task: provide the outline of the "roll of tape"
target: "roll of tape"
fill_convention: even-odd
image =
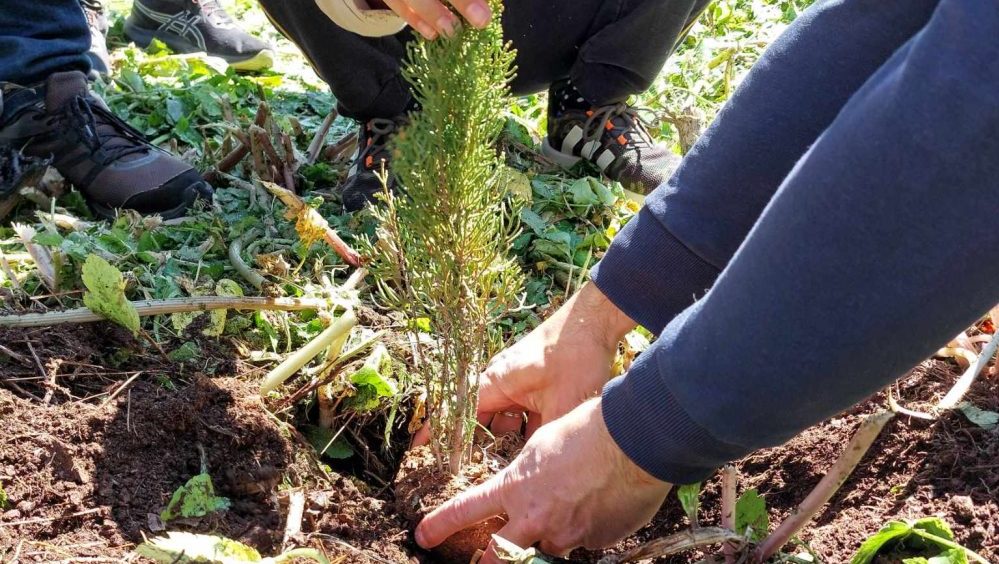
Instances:
[[[381,9],[372,9],[366,0],[316,0],[318,7],[337,25],[346,30],[366,37],[381,37],[395,34],[402,30],[406,25],[405,21],[391,10]]]

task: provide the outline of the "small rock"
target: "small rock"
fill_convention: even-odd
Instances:
[[[17,509],[13,509],[3,513],[0,517],[2,517],[2,520],[6,522],[20,520],[22,513]]]
[[[22,512],[22,514],[30,514],[36,506],[35,502],[27,500],[23,500],[17,504],[16,509]]]
[[[969,524],[975,519],[975,511],[974,504],[969,496],[953,496],[948,500],[948,504],[954,515],[956,520],[963,524]]]

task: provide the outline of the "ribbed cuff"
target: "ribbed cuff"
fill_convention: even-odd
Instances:
[[[659,479],[674,484],[688,484],[704,480],[716,469],[729,461],[743,456],[749,449],[719,441],[692,419],[665,384],[657,364],[659,347],[655,346],[638,357],[626,376],[614,379],[605,386],[602,396],[602,409],[604,421],[613,439],[629,458],[647,472]]]
[[[655,334],[659,334],[673,318],[692,304],[710,288],[719,273],[717,269],[692,252],[670,233],[646,206],[635,216],[615,238],[607,253],[591,272],[591,280],[617,307],[638,323]]]

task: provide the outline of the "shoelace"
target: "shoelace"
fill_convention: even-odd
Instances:
[[[105,155],[104,164],[113,162],[129,154],[145,153],[150,150],[141,134],[119,118],[98,105],[93,104],[86,96],[78,95],[65,106],[61,119],[65,119],[83,132],[83,140],[95,153],[103,148]]]
[[[643,145],[652,145],[651,139],[644,126],[644,121],[640,114],[640,110],[631,107],[624,103],[619,103],[600,107],[591,114],[584,125],[584,141],[591,141],[599,139],[603,134],[608,123],[614,125],[613,120],[621,117],[625,122],[625,133],[637,133],[637,139],[632,135],[632,141],[639,142]]]
[[[226,25],[234,23],[232,18],[218,2],[217,0],[190,0],[193,7],[192,12],[196,12],[200,11],[206,21],[214,25]]]
[[[398,120],[379,118],[372,118],[365,126],[370,144],[361,148],[362,153],[361,156],[362,159],[380,152],[384,150],[390,136],[397,132],[401,124]]]

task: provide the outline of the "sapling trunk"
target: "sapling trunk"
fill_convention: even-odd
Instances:
[[[495,147],[507,105],[513,55],[503,42],[500,20],[501,2],[495,0],[491,3],[496,14],[491,25],[481,31],[465,25],[454,38],[411,42],[405,74],[421,110],[410,115],[408,125],[395,137],[392,167],[404,196],[395,197],[386,191],[386,203],[375,212],[380,221],[377,244],[367,253],[374,259],[371,266],[383,303],[407,313],[415,329],[421,323],[434,334],[439,345],[428,351],[421,366],[428,387],[428,410],[433,436],[432,448],[440,465],[457,474],[469,451],[478,375],[494,351],[497,318],[517,301],[523,276],[508,254],[512,239],[504,206],[505,190],[499,184],[500,159]]]

